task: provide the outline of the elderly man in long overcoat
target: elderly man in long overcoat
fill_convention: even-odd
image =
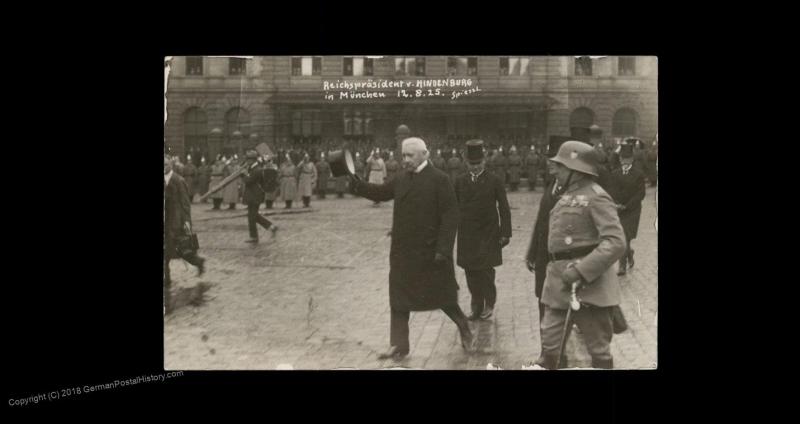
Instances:
[[[404,170],[393,179],[381,185],[365,183],[356,177],[351,177],[351,189],[354,194],[375,201],[388,201],[394,199],[389,284],[389,295],[391,311],[390,349],[378,358],[400,360],[409,354],[409,323],[410,311],[421,311],[441,309],[457,324],[461,337],[462,347],[469,352],[473,350],[473,336],[465,315],[459,307],[453,257],[453,249],[459,220],[457,203],[453,187],[447,174],[435,168],[428,160],[429,156],[425,142],[420,138],[413,137],[403,140],[402,147]]]

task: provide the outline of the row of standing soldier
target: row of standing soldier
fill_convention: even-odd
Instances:
[[[529,190],[534,190],[540,178],[544,178],[544,185],[548,184],[547,159],[538,146],[530,146],[530,150],[518,149],[512,145],[507,153],[501,145],[498,149],[490,149],[486,161],[486,169],[499,177],[504,185],[508,185],[511,191],[517,191],[523,177],[527,178]],[[238,157],[234,155],[230,157],[220,155],[210,165],[203,156],[198,167],[188,155],[185,164],[175,161],[175,171],[184,177],[189,189],[190,199],[207,191],[217,183],[238,169]],[[386,150],[374,149],[372,153],[355,151],[355,158],[356,173],[368,180],[372,172],[383,173],[386,179],[392,178],[400,169],[400,162],[396,158],[394,150]],[[651,186],[657,185],[656,164],[658,151],[657,141],[647,148],[641,141],[635,141],[633,150],[634,166],[641,171]],[[316,170],[316,177],[305,177],[304,180],[313,179],[316,183],[312,184],[311,191],[316,191],[320,199],[325,199],[331,175],[323,152],[319,154],[292,151],[291,155],[303,156],[308,155]],[[447,156],[439,149],[430,159],[432,164],[449,175],[454,182],[455,177],[466,172],[466,164],[462,159],[464,152],[454,148]],[[595,146],[600,167],[610,172],[620,168],[619,147],[611,143],[598,142]],[[212,197],[215,210],[225,203],[232,210],[243,195],[243,184],[233,184]],[[341,198],[347,190],[347,179],[342,177],[335,180],[334,190]],[[279,152],[280,167],[292,160],[289,152]],[[384,170],[371,170],[370,162],[379,159],[383,162]],[[308,192],[303,184],[298,181],[300,191]],[[293,201],[296,196],[285,196]],[[275,201],[277,194],[270,200]],[[302,199],[306,203],[311,199]],[[626,140],[623,145],[630,144]]]

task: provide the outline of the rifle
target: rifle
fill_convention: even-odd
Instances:
[[[199,197],[198,201],[202,201],[214,193],[218,192],[233,181],[234,181],[242,175],[260,163],[259,158],[245,158],[240,164],[240,169],[222,180],[215,186],[210,188],[208,192]],[[271,151],[266,143],[260,143],[255,149],[261,156],[268,155],[272,155]]]

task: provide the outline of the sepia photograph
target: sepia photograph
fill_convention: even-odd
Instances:
[[[461,370],[465,371],[650,370],[658,369],[658,58],[654,56],[460,56],[169,56],[164,58],[164,155],[163,326],[164,370]]]

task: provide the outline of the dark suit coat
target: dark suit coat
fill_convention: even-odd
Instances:
[[[505,190],[498,177],[484,170],[474,184],[471,180],[471,175],[468,173],[458,176],[455,181],[455,192],[459,207],[459,215],[457,261],[457,265],[465,269],[488,269],[502,264],[502,249],[499,243],[500,236],[511,238],[511,214]]]
[[[174,171],[168,183],[165,187],[165,245],[166,253],[170,259],[177,256],[176,247],[177,238],[184,233],[183,227],[186,222],[191,223],[191,206],[189,196],[189,191],[185,180]]]
[[[627,175],[623,175],[622,169],[616,169],[610,174],[609,185],[606,189],[616,203],[626,205],[625,210],[619,210],[618,213],[623,229],[628,240],[631,240],[637,237],[640,217],[641,213],[641,203],[645,196],[645,176],[643,171],[638,167],[634,165]]]
[[[448,176],[430,163],[418,174],[402,171],[393,179],[382,184],[372,184],[361,181],[355,182],[351,189],[354,194],[375,201],[388,201],[394,199],[391,247],[390,252],[389,296],[391,309],[417,311],[438,309],[457,304],[457,286],[453,261],[453,250],[458,224],[458,207],[453,187]],[[436,252],[449,259],[441,263],[434,262]]]
[[[278,188],[278,170],[272,167],[266,167],[263,172],[264,176],[263,187],[267,193],[271,193],[275,192]]]
[[[548,250],[549,218],[550,212],[558,199],[552,195],[553,185],[557,182],[554,178],[546,187],[545,191],[540,201],[536,219],[526,258],[530,262],[535,266],[535,294],[539,299],[541,297],[546,276],[547,265],[549,261]]]
[[[243,203],[248,204],[254,203],[257,204],[264,202],[265,196],[264,181],[265,183],[265,170],[260,166],[250,170],[249,175],[242,175],[242,179],[244,184]]]

